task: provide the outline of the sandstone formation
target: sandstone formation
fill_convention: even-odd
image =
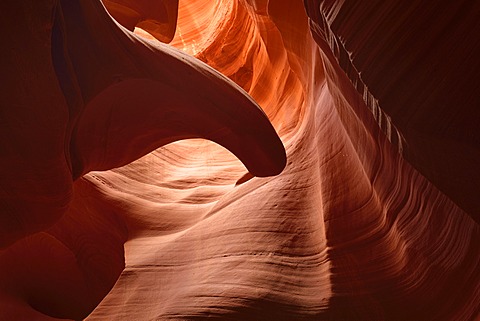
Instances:
[[[480,204],[479,137],[475,126],[480,123],[478,81],[480,44],[479,5],[472,1],[458,1],[453,4],[428,2],[374,1],[367,4],[353,1],[209,0],[103,0],[25,0],[0,4],[2,18],[0,145],[2,172],[0,176],[0,320],[475,320],[480,315]]]

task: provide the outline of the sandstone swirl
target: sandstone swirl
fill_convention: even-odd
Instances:
[[[439,40],[444,34],[450,41],[463,32],[473,37],[476,7],[466,2],[447,9],[431,4],[442,16],[425,16],[425,5],[400,5],[388,0],[375,7],[355,5],[354,1],[217,0],[157,1],[104,0],[105,7],[98,1],[29,1],[1,3],[3,44],[1,58],[0,125],[1,181],[0,320],[474,320],[480,312],[480,230],[477,213],[478,171],[474,165],[478,152],[473,123],[478,119],[470,74],[480,69],[474,60],[459,60],[460,53],[478,52],[479,39],[456,43],[455,66],[441,65],[432,81],[427,75],[451,48]],[[411,40],[423,17],[430,25],[428,40]],[[426,51],[437,44],[431,54],[432,68],[422,58]],[[427,128],[423,136],[416,135],[421,124]],[[449,170],[458,157],[460,169]],[[457,98],[461,110],[450,107]],[[457,71],[466,78],[456,80]],[[429,93],[420,94],[423,85]]]

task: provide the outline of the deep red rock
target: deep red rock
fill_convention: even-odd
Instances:
[[[433,2],[357,4],[353,1],[218,1],[196,0],[187,2],[110,0],[80,1],[6,2],[0,5],[4,46],[1,52],[0,174],[0,320],[204,320],[474,320],[480,313],[480,227],[474,220],[480,203],[475,198],[478,185],[476,161],[477,153],[475,76],[478,45],[477,6],[467,1],[445,6]]]

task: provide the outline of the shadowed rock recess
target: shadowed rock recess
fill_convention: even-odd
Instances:
[[[0,62],[0,320],[389,320],[477,320],[480,316],[480,86],[480,2],[462,0],[446,3],[441,1],[215,0],[27,0],[0,2],[2,46]]]

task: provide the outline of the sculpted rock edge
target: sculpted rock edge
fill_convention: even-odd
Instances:
[[[466,53],[478,50],[475,19],[476,5],[462,1],[447,8],[428,2],[439,15],[429,14],[423,2],[403,4],[388,0],[371,7],[350,1],[271,1],[238,0],[147,1],[113,0],[85,1],[2,2],[0,9],[4,46],[1,52],[0,188],[0,320],[384,320],[475,320],[480,310],[480,227],[475,221],[475,168],[469,165],[477,154],[462,157],[464,150],[478,150],[468,122],[476,119],[471,75],[480,67]],[[456,42],[455,61],[465,77],[456,79],[453,64],[438,65],[449,46],[438,38]],[[456,100],[464,106],[450,112],[442,105],[429,122],[425,119],[443,99],[449,106]],[[445,171],[458,158],[462,170]],[[470,44],[458,40],[458,33],[464,33]],[[424,136],[414,133],[424,121]],[[418,31],[423,17],[428,28]],[[422,57],[431,46],[428,62]],[[430,93],[418,93],[424,84]],[[399,110],[408,102],[404,116]],[[421,150],[430,141],[433,148]]]

